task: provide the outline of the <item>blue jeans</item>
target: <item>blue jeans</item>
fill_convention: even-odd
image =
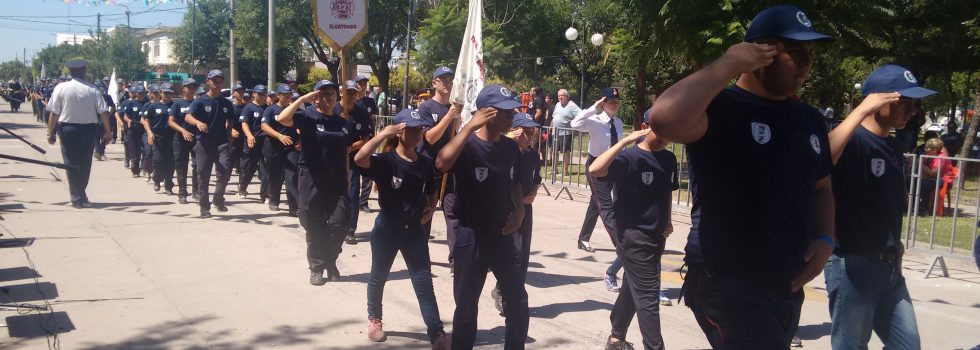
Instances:
[[[910,297],[904,278],[901,274],[901,266],[896,262],[861,255],[833,254],[825,267],[825,280],[829,296],[829,305],[832,323],[831,330],[831,340],[833,349],[866,349],[873,329],[887,349],[920,349],[921,345],[914,312]]]
[[[434,341],[444,332],[432,283],[428,238],[424,232],[420,223],[414,223],[406,226],[385,219],[383,215],[378,215],[371,236],[372,265],[367,288],[368,317],[382,319],[382,303],[384,286],[387,281],[395,256],[400,250],[407,265],[412,283],[421,311],[423,320],[427,327],[427,331],[430,341]]]
[[[619,256],[618,253],[616,258],[611,264],[606,271],[606,274],[612,276],[616,276],[623,266],[623,264],[622,260]]]

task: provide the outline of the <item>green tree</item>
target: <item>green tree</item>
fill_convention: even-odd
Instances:
[[[10,80],[17,80],[23,82],[30,81],[30,71],[26,65],[21,60],[15,60],[13,61],[7,61],[0,63],[0,79],[4,83]]]
[[[228,67],[229,33],[229,26],[231,15],[227,2],[223,0],[197,0],[189,3],[190,8],[184,16],[182,24],[177,30],[174,40],[174,55],[178,61],[189,65],[191,71],[196,72],[200,69],[211,69],[221,67]]]

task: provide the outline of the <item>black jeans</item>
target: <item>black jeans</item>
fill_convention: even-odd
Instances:
[[[284,166],[284,173],[288,207],[290,213],[296,213],[298,210],[298,203],[297,203],[299,194],[298,189],[298,160],[299,152],[295,150],[289,150],[286,155],[286,162]]]
[[[209,199],[209,189],[210,179],[213,167],[216,174],[216,183],[214,197],[214,204],[224,205],[224,195],[231,173],[231,157],[226,144],[217,145],[212,143],[198,141],[194,148],[197,166],[198,192],[200,209],[202,212],[210,210],[211,206],[211,202]]]
[[[140,162],[141,166],[141,170],[147,174],[153,174],[154,168],[153,157],[153,148],[148,142],[148,133],[144,132],[141,136],[141,158]]]
[[[589,242],[596,224],[600,217],[611,238],[616,232],[613,214],[612,184],[606,181],[600,180],[590,175],[586,176],[592,193],[579,236],[579,240],[585,242]],[[590,155],[587,159],[586,167],[587,169],[596,158]]]
[[[350,227],[349,231],[352,233],[356,232],[359,215],[361,184],[362,177],[360,168],[350,160],[348,175],[350,180],[350,184],[347,196],[350,202],[348,205],[350,218],[349,219]]]
[[[710,270],[700,269],[699,273],[692,275],[689,271],[685,284],[686,303],[691,306],[696,318],[709,341],[715,349],[787,349],[797,330],[804,295],[802,290],[794,293],[769,287],[764,286],[758,282],[736,277],[713,274]],[[686,283],[692,279],[697,279],[693,285]]]
[[[456,198],[455,193],[445,193],[442,203],[443,212],[446,223],[447,231],[447,244],[449,248],[450,246],[448,260],[451,267],[454,267],[454,249],[452,249],[455,245],[459,222],[459,221],[455,214]],[[431,221],[427,224],[427,228],[431,229]],[[427,229],[427,235],[430,230]]]
[[[245,192],[257,172],[261,184],[259,193],[260,199],[267,198],[268,187],[267,186],[267,165],[263,155],[264,151],[264,145],[267,143],[266,136],[260,136],[255,138],[255,142],[254,147],[250,148],[246,147],[242,148],[242,153],[239,165],[239,183],[238,187],[239,193]]]
[[[420,223],[414,223],[406,225],[388,219],[382,214],[376,218],[375,225],[371,233],[371,256],[372,262],[370,276],[367,288],[367,305],[369,318],[382,319],[382,304],[384,287],[387,281],[394,260],[398,252],[401,252],[407,266],[415,294],[419,304],[423,320],[427,327],[427,333],[431,341],[435,341],[444,331],[443,323],[440,318],[438,307],[433,288],[428,243],[428,238],[425,234]]]
[[[368,177],[362,177],[361,182],[361,188],[359,205],[362,207],[367,207],[370,194],[372,190],[373,186],[373,181]]]
[[[78,204],[88,202],[86,190],[90,178],[93,154],[95,146],[95,135],[99,130],[97,124],[82,124],[58,123],[58,132],[64,164],[77,167],[65,169],[69,187],[71,203]]]
[[[125,140],[127,158],[130,163],[130,168],[133,175],[139,175],[141,170],[140,165],[143,155],[143,136],[145,135],[145,131],[142,126],[138,127],[134,126],[127,129]]]
[[[454,295],[456,306],[453,322],[452,349],[472,349],[475,343],[479,299],[484,286],[488,270],[492,271],[497,280],[503,299],[508,301],[505,306],[506,321],[504,350],[524,349],[528,331],[529,317],[527,294],[518,270],[517,254],[512,237],[501,235],[499,231],[495,232],[471,228],[460,225],[456,232],[455,243],[452,247],[455,267],[454,286]]]
[[[307,248],[307,255],[310,271],[315,272],[321,272],[328,267],[335,266],[337,259],[342,251],[343,242],[349,228],[348,201],[344,182],[333,182],[315,178],[311,175],[310,170],[300,166],[298,174],[298,200],[299,208],[298,212],[300,223],[306,230]]]
[[[154,183],[159,185],[163,183],[166,189],[172,191],[174,186],[173,179],[175,168],[175,163],[173,145],[173,141],[174,135],[168,135],[157,133],[156,138],[152,147],[152,155],[154,171],[153,176]]]
[[[266,189],[264,195],[269,200],[269,204],[278,206],[281,202],[281,194],[285,179],[285,172],[287,160],[287,155],[291,150],[285,148],[282,144],[275,140],[265,140],[262,150],[266,171],[266,177],[262,184]],[[287,199],[290,203],[290,208],[295,208],[295,199]],[[287,189],[287,197],[290,196]]]
[[[660,272],[660,262],[664,249],[666,240],[662,233],[643,232],[635,229],[625,229],[618,237],[617,253],[622,259],[625,270],[624,276],[618,297],[612,309],[610,317],[612,328],[611,335],[618,339],[625,339],[628,328],[634,316],[637,315],[645,349],[664,349],[664,343],[661,330],[659,310]]]
[[[178,195],[184,197],[188,196],[187,186],[188,170],[188,161],[193,158],[190,162],[192,170],[191,173],[191,193],[197,193],[198,187],[198,181],[196,176],[197,170],[196,157],[193,151],[197,141],[187,141],[183,139],[182,135],[177,134],[174,138],[172,147],[174,155],[176,177],[178,189]]]

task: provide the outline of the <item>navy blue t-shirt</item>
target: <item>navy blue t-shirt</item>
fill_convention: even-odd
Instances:
[[[111,114],[111,118],[114,118],[114,114],[116,113],[116,106],[112,99],[110,95],[103,93],[102,96],[108,107],[108,111],[107,112]]]
[[[437,124],[440,119],[446,116],[451,106],[450,104],[441,104],[433,99],[429,99],[420,104],[418,108],[418,113],[420,117],[428,122],[433,126]],[[434,159],[435,159],[438,153],[450,140],[451,131],[447,128],[442,136],[433,144],[429,144],[427,140],[423,137],[422,143],[420,143],[419,150]]]
[[[806,249],[813,238],[812,228],[813,196],[815,182],[829,175],[832,167],[825,123],[817,110],[801,102],[790,99],[773,101],[758,97],[736,86],[732,86],[719,93],[707,107],[708,128],[701,139],[688,145],[694,202],[701,214],[697,230],[706,267],[724,274],[752,280],[782,290],[799,274],[803,267]]]
[[[189,112],[189,107],[194,100],[186,100],[182,98],[173,100],[169,113],[170,117],[179,125],[188,131],[193,133],[196,128],[185,121],[185,114]]]
[[[520,170],[520,182],[522,186],[522,196],[527,196],[536,191],[542,180],[540,173],[540,155],[535,149],[529,149],[526,151],[520,151],[519,154]]]
[[[261,129],[261,124],[262,116],[266,107],[258,105],[254,103],[249,103],[240,110],[238,122],[240,127],[240,123],[247,123],[252,133],[256,137],[264,135]]]
[[[208,129],[207,133],[202,133],[195,127],[192,128],[196,135],[198,141],[214,145],[227,143],[229,136],[229,130],[226,126],[226,122],[234,124],[239,120],[234,113],[234,108],[231,101],[220,96],[213,98],[207,95],[202,95],[194,100],[189,107],[189,114],[199,121],[208,125]]]
[[[269,135],[271,142],[289,149],[295,148],[295,145],[299,140],[295,127],[287,127],[276,121],[276,117],[286,108],[274,104],[266,108],[262,115],[261,122],[263,124],[268,124],[271,128],[279,133],[290,137],[294,143],[293,145],[287,146],[283,145],[279,140]]]
[[[309,169],[312,176],[317,177],[318,181],[346,183],[347,179],[346,160],[347,162],[347,150],[353,139],[348,121],[337,115],[325,115],[317,111],[314,105],[302,111],[295,112],[293,118],[293,126],[299,130],[302,146],[298,161],[299,166]]]
[[[237,123],[238,120],[242,113],[242,110],[250,103],[242,104],[235,104],[232,100],[228,100],[232,102],[234,114],[236,119],[232,126],[233,129],[239,131],[240,133],[243,131],[240,123]]]
[[[842,253],[869,254],[883,253],[889,247],[896,248],[901,238],[902,217],[906,209],[907,201],[905,181],[903,150],[905,145],[893,137],[883,138],[868,131],[863,126],[859,126],[843,151],[832,173],[832,186],[835,200],[836,214],[835,218],[837,244],[836,251]]]
[[[129,118],[132,122],[131,127],[135,130],[143,130],[143,126],[139,123],[140,113],[143,103],[135,99],[129,99],[121,103],[119,110],[124,116]]]
[[[365,96],[357,101],[364,107],[368,114],[372,116],[378,114],[378,108],[377,104],[373,98]]]
[[[169,119],[169,112],[170,106],[169,106],[161,101],[147,104],[145,108],[145,117],[150,125],[151,129],[157,138],[172,137],[174,133],[173,129],[169,127],[168,121]]]
[[[671,192],[679,188],[676,157],[672,152],[665,150],[650,152],[633,146],[620,152],[612,162],[605,180],[613,184],[614,192],[614,209],[613,213],[618,233],[630,229],[636,229],[647,234],[662,234],[670,221],[670,206]]]
[[[422,214],[427,205],[427,198],[436,191],[436,184],[432,175],[434,168],[434,160],[420,153],[415,163],[404,159],[394,151],[372,155],[369,169],[362,169],[377,185],[379,196],[380,215],[403,225],[420,224]]]
[[[515,141],[504,136],[496,143],[482,140],[475,135],[470,135],[451,171],[455,180],[456,205],[455,214],[459,217],[460,225],[482,231],[499,232],[504,226],[508,218],[515,210],[511,197],[513,186],[519,186],[521,172],[518,147]]]
[[[372,117],[363,106],[358,99],[353,105],[351,109],[349,122],[351,125],[351,130],[356,138],[354,141],[361,139],[370,139],[374,134]],[[341,108],[339,104],[334,109],[334,114],[341,115]]]

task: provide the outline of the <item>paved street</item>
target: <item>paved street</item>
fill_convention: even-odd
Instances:
[[[376,214],[362,214],[358,229],[359,245],[345,245],[338,266],[347,279],[320,287],[309,286],[302,227],[284,211],[271,212],[254,197],[242,201],[233,191],[228,197],[229,211],[208,219],[197,219],[198,206],[176,204],[176,197],[156,194],[144,179],[133,179],[122,166],[122,144],[109,145],[107,162],[95,162],[88,192],[95,208],[75,210],[69,206],[64,171],[0,159],[0,283],[14,302],[50,306],[52,312],[2,311],[6,331],[0,331],[0,348],[35,349],[59,346],[63,349],[425,349],[429,344],[403,260],[397,258],[386,291],[384,321],[389,340],[378,345],[366,339],[366,283],[370,266],[368,235]],[[601,276],[615,254],[603,229],[596,229],[593,242],[598,251],[593,255],[574,248],[587,201],[581,193],[574,200],[549,198],[541,192],[535,204],[534,235],[528,284],[531,312],[528,348],[601,349],[609,332],[609,311],[616,295],[604,289]],[[970,261],[946,258],[951,278],[921,278],[932,256],[914,252],[907,255],[904,269],[915,304],[924,349],[972,349],[980,344],[980,275]],[[680,206],[674,216],[676,232],[669,240],[664,259],[663,283],[676,305],[661,308],[664,337],[669,349],[708,348],[689,310],[675,301],[682,282],[679,272],[690,218]],[[0,124],[49,150],[44,156],[5,133],[0,134],[0,153],[61,163],[59,148],[45,144],[44,130],[29,113],[1,113]],[[799,333],[806,349],[829,349],[829,318],[822,276],[808,286]],[[448,332],[454,307],[443,216],[436,213],[431,244],[435,291]],[[504,321],[495,311],[489,293],[494,281],[490,276],[481,303],[478,348],[502,349]],[[641,336],[634,322],[627,340],[638,344]],[[231,191],[237,187],[237,176],[232,177]],[[249,192],[258,193],[258,183]],[[871,347],[882,347],[875,339]]]

